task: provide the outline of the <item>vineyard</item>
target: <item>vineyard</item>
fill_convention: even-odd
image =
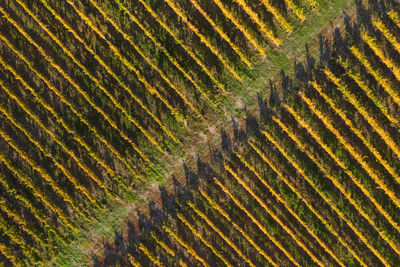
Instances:
[[[103,221],[104,216],[120,216],[118,206],[129,210],[140,203],[147,205],[152,186],[167,184],[188,171],[179,164],[194,154],[211,158],[199,172],[197,185],[187,185],[173,196],[160,221],[148,223],[139,234],[127,239],[114,255],[101,260],[106,266],[221,266],[326,266],[395,266],[400,264],[400,155],[400,13],[397,4],[388,1],[352,4],[355,14],[320,47],[320,59],[316,61],[309,55],[300,62],[285,55],[296,38],[315,38],[321,29],[317,21],[312,28],[312,16],[327,16],[331,2],[323,0],[158,0],[106,1],[4,0],[0,7],[0,265],[9,266],[87,265],[81,262],[61,263],[56,258],[68,248],[74,247],[83,233],[91,233],[94,224],[109,228]],[[261,117],[239,142],[225,144],[214,132],[228,130],[231,117],[242,115],[242,99],[254,98],[251,110],[257,103],[256,94],[248,89],[259,80],[269,81],[268,103]],[[263,67],[292,68],[295,62],[295,78],[279,92]],[[205,136],[223,144],[221,153],[211,153],[195,142]],[[252,112],[245,107],[247,123]],[[345,7],[345,1],[337,1],[337,7]]]
[[[166,212],[165,218],[145,233],[128,239],[129,244],[122,250],[109,249],[104,263],[139,266],[376,266],[396,266],[400,264],[399,191],[399,144],[400,137],[398,96],[400,61],[400,18],[398,12],[379,6],[379,12],[363,9],[357,21],[348,23],[345,33],[337,33],[329,48],[329,55],[303,73],[302,79],[294,80],[298,87],[294,87],[291,95],[273,106],[257,131],[240,145],[225,151],[223,158],[216,158],[198,167],[199,184],[180,192]]]

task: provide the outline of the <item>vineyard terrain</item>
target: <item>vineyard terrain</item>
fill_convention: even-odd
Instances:
[[[0,264],[20,266],[86,266],[92,257],[96,264],[158,266],[271,265],[298,266],[321,265],[398,265],[400,261],[398,209],[400,146],[399,140],[400,24],[398,5],[390,1],[264,0],[251,1],[241,0],[162,0],[106,1],[4,0],[0,7]],[[97,258],[103,250],[107,256],[107,243],[137,209],[148,205],[160,188],[168,196],[169,204],[160,221],[150,219],[134,237],[123,238],[123,244],[113,257]],[[240,129],[234,116],[247,127]],[[191,172],[195,163],[199,167],[198,174]],[[234,137],[230,140],[232,121]],[[186,179],[184,188],[177,185]]]

